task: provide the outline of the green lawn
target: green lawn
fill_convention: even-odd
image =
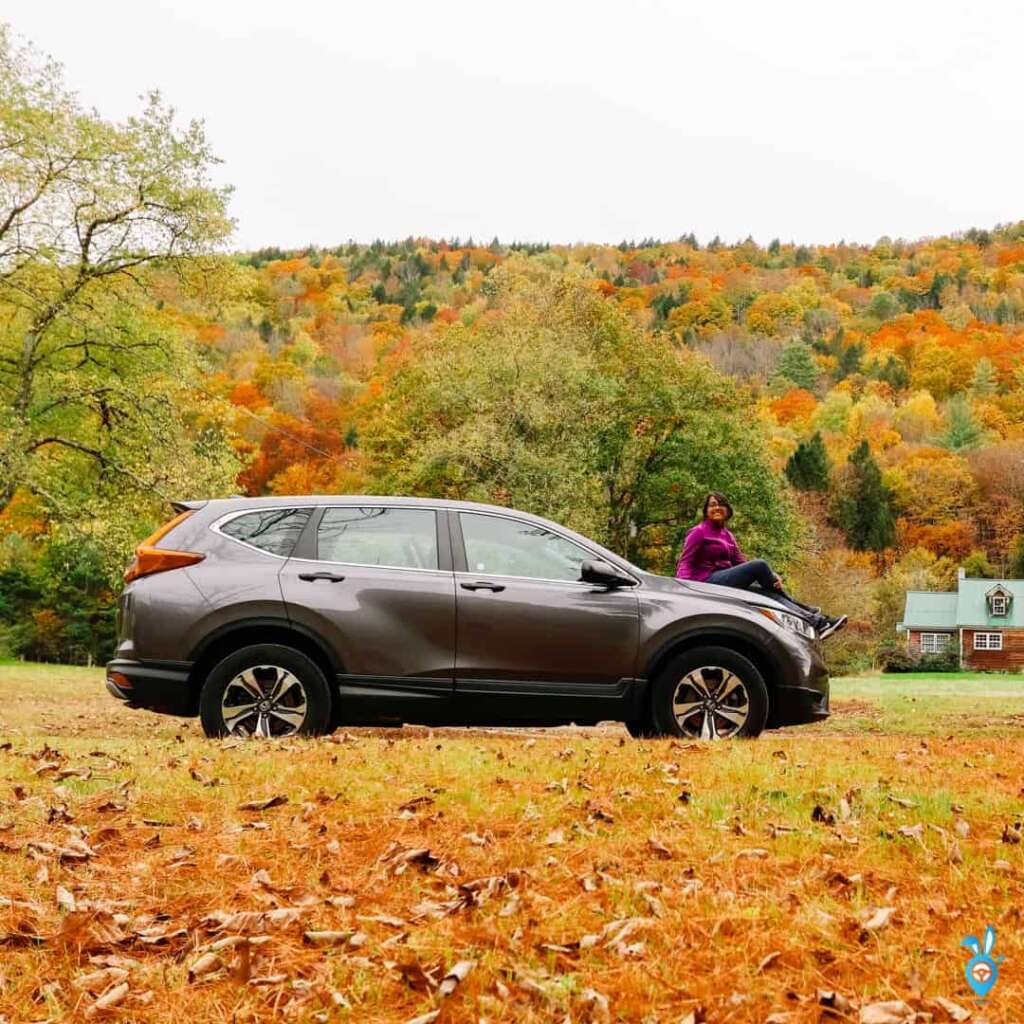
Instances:
[[[975,734],[1024,736],[1024,675],[964,673],[872,674],[835,678],[832,683],[833,715],[827,722],[785,730],[805,735],[896,734],[922,735]],[[0,661],[0,735],[14,730],[30,735],[106,735],[117,737],[200,735],[198,722],[125,709],[107,695],[103,685],[103,669]]]
[[[961,672],[957,673],[915,673],[834,678],[832,686],[833,718],[814,728],[826,732],[868,732],[875,733],[1024,735],[1024,675],[1004,673],[984,674]]]

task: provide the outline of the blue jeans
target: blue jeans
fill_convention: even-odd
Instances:
[[[790,608],[802,617],[813,613],[809,607],[800,603],[783,591],[775,588],[775,573],[764,559],[755,559],[732,567],[716,571],[705,582],[723,586],[746,590],[757,588],[767,596]]]

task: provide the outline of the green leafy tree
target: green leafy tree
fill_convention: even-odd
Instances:
[[[891,494],[882,482],[881,472],[870,451],[867,441],[862,441],[850,455],[835,507],[836,519],[845,534],[849,546],[855,550],[880,552],[892,545],[895,537],[895,521]]]
[[[646,564],[668,569],[683,529],[690,525],[706,490],[727,490],[738,509],[737,528],[750,549],[784,562],[791,549],[794,521],[749,410],[735,388],[700,356],[675,348],[664,332],[645,333],[627,314],[595,293],[586,280],[543,273],[515,256],[493,273],[492,314],[468,327],[459,323],[417,338],[413,347],[397,356],[360,426],[361,450],[372,459],[374,486],[390,491],[490,501],[531,510],[563,522]]]
[[[776,365],[774,377],[776,386],[788,387],[793,386],[813,391],[821,375],[821,371],[808,345],[798,340],[792,340],[783,347]]]
[[[984,578],[988,579],[995,578],[997,574],[984,551],[974,550],[964,559],[963,566],[967,576],[973,578]]]
[[[50,517],[105,545],[123,550],[160,497],[185,491],[214,492],[227,488],[237,467],[217,419],[217,403],[199,397],[194,388],[202,371],[179,323],[156,297],[159,283],[173,279],[186,289],[200,281],[214,288],[222,262],[202,258],[228,236],[227,191],[209,183],[214,160],[200,123],[179,130],[171,110],[153,93],[140,114],[116,125],[83,108],[64,85],[59,67],[30,49],[16,46],[7,29],[0,25],[0,353],[0,513],[20,488],[45,499]]]
[[[785,473],[792,486],[801,491],[825,491],[828,487],[831,464],[820,432],[816,432],[807,442],[800,442],[786,464]]]

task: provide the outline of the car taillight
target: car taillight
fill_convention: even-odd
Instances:
[[[206,555],[199,553],[156,548],[156,544],[163,537],[192,514],[192,511],[185,511],[163,525],[135,549],[135,557],[123,575],[126,583],[144,576],[198,563],[204,559]]]

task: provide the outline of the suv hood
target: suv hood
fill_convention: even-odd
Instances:
[[[764,608],[782,611],[791,614],[799,614],[766,594],[757,590],[743,590],[701,582],[672,578],[655,574],[645,573],[645,582],[654,589],[666,592],[677,592],[681,589],[691,591],[705,597],[731,604],[756,608]]]

